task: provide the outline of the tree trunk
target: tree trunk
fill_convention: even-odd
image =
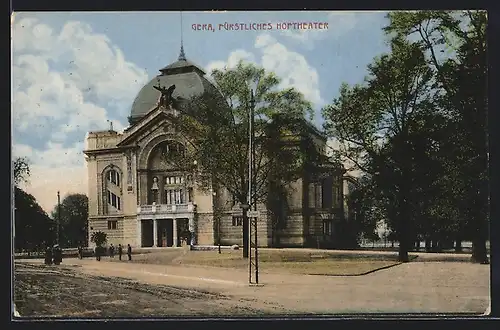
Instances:
[[[437,240],[436,242],[435,251],[438,252],[442,252],[442,247],[443,243],[442,240]]]
[[[474,208],[473,220],[473,227],[474,229],[472,239],[472,252],[471,261],[476,263],[489,264],[489,260],[487,254],[486,243],[488,236],[488,212],[486,211],[488,203],[488,184],[487,180],[483,179],[478,182],[478,188]]]
[[[408,252],[411,245],[411,241],[409,233],[410,229],[409,227],[408,206],[404,197],[400,201],[400,210],[399,217],[400,215],[399,224],[399,245],[398,260],[401,262],[409,262],[409,257]]]
[[[487,235],[487,220],[481,217],[482,218],[474,219],[474,223],[476,227],[473,235],[472,244],[472,252],[471,261],[475,263],[489,264],[489,259],[487,253],[486,245]]]
[[[430,252],[431,250],[431,240],[427,238],[425,240],[425,248],[426,252]]]
[[[489,264],[489,260],[487,254],[486,244],[485,240],[477,239],[475,239],[472,243],[472,252],[471,261],[475,263],[488,264]]]
[[[409,250],[408,238],[406,236],[405,238],[406,234],[405,232],[404,234],[400,235],[399,249],[398,256],[398,260],[401,262],[408,262],[409,260],[408,250]],[[403,229],[403,231],[407,231],[405,230]]]

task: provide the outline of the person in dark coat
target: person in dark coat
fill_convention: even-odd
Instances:
[[[52,263],[52,250],[49,246],[46,248],[45,255],[45,264],[47,265],[51,265]]]
[[[62,250],[58,244],[56,244],[53,249],[53,262],[55,265],[59,265],[62,261]]]
[[[131,247],[129,243],[127,246],[127,250],[128,260],[131,261],[132,248]]]
[[[81,259],[83,258],[83,250],[81,246],[78,246],[78,258]]]
[[[101,255],[100,257],[101,251],[101,247],[97,246],[96,246],[94,250],[95,256],[96,256],[96,260],[99,261],[101,260]]]
[[[114,248],[113,244],[110,244],[109,251],[109,256],[112,258],[114,258]]]
[[[119,260],[122,260],[122,257],[123,249],[120,243],[118,246],[118,250]]]

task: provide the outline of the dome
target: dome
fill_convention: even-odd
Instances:
[[[181,50],[180,55],[177,61],[160,70],[160,73],[141,89],[133,102],[129,119],[131,125],[146,115],[149,111],[153,109],[157,103],[161,93],[152,86],[159,86],[168,87],[175,84],[176,87],[172,94],[173,98],[188,99],[192,97],[201,95],[205,92],[213,92],[217,90],[205,77],[205,72],[199,67],[185,58],[183,47],[181,45]]]

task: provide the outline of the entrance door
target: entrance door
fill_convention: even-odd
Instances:
[[[167,230],[166,228],[162,228],[161,237],[161,245],[162,247],[166,247],[167,245]]]
[[[142,243],[142,247],[152,247],[153,245],[153,221],[151,220],[143,220],[141,221]]]
[[[172,220],[170,219],[160,219],[162,220],[158,220],[158,245],[162,247],[167,247],[172,246],[173,242]]]

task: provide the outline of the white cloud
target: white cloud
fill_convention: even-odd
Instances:
[[[282,78],[282,87],[293,87],[302,92],[307,99],[319,106],[325,102],[320,97],[319,82],[319,77],[316,69],[310,66],[304,56],[296,52],[290,51],[282,44],[268,34],[258,35],[254,46],[262,52],[262,66],[267,70],[273,72]]]
[[[280,30],[281,35],[285,36],[291,40],[300,44],[307,49],[312,49],[315,43],[321,40],[328,38],[337,39],[347,34],[359,24],[361,23],[365,24],[372,20],[373,13],[351,12],[335,11],[328,14],[326,22],[321,22],[329,24],[327,29],[307,29],[295,30],[291,29],[285,30]]]
[[[209,63],[205,69],[208,73],[215,68],[234,68],[240,59],[248,62],[252,62],[263,67],[266,71],[273,72],[282,79],[280,88],[293,87],[304,94],[305,98],[312,102],[317,106],[322,106],[324,102],[320,95],[319,84],[319,77],[316,69],[309,65],[304,56],[288,49],[274,38],[268,34],[261,34],[256,38],[255,43],[256,53],[251,53],[241,49],[233,50],[226,61],[214,61]]]
[[[230,68],[234,68],[239,62],[241,60],[248,62],[255,62],[255,55],[251,53],[241,49],[237,49],[232,51],[229,56],[227,61],[214,61],[209,63],[206,68],[206,72],[209,74],[215,69],[222,69],[225,67]]]
[[[55,191],[68,192],[87,192],[84,158],[82,153],[85,131],[103,129],[109,127],[109,120],[113,121],[115,129],[123,129],[124,124],[118,120],[123,118],[127,115],[133,100],[138,91],[148,80],[146,72],[124,58],[123,52],[109,40],[106,35],[94,32],[88,24],[76,21],[69,21],[58,31],[54,31],[50,26],[32,18],[26,18],[13,22],[12,33],[13,66],[12,71],[12,101],[13,125],[16,133],[14,137],[14,152],[19,155],[27,156],[30,160],[32,173],[27,190],[35,196],[47,211],[53,207],[53,195]],[[27,141],[35,141],[35,139],[48,141],[43,150],[34,149]],[[82,135],[75,144],[67,139],[70,133]],[[17,138],[22,138],[24,145],[18,144]]]

